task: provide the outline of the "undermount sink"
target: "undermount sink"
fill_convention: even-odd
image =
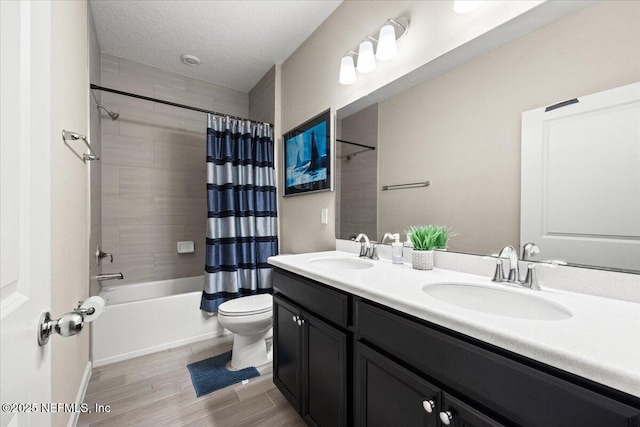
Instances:
[[[320,258],[315,258],[308,261],[310,263],[327,268],[347,270],[356,270],[367,269],[373,267],[374,263],[363,259],[357,258],[329,257],[324,257]]]
[[[453,283],[442,283],[423,286],[422,291],[430,296],[446,303],[468,309],[490,314],[514,318],[536,320],[564,320],[572,317],[572,313],[564,307],[558,304],[536,296],[511,291],[507,289],[498,289],[480,285]]]

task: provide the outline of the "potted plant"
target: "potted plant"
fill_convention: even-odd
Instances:
[[[412,258],[412,265],[414,269],[423,270],[429,270],[433,269],[433,249],[446,249],[448,240],[453,234],[449,228],[442,226],[425,225],[423,226],[411,226],[407,231],[413,247]]]

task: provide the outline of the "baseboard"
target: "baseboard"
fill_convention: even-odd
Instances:
[[[218,332],[213,332],[167,343],[135,351],[93,361],[93,366],[98,367],[138,357],[181,346],[224,335],[224,331],[216,331]]]
[[[92,372],[92,361],[87,361],[82,379],[79,388],[75,403],[79,407],[83,403],[85,396]],[[68,427],[76,427],[80,413],[79,411],[72,412],[69,420]]]

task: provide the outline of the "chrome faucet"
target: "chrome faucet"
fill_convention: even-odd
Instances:
[[[539,253],[540,253],[540,249],[535,243],[529,242],[525,243],[522,247],[522,252],[521,259],[524,261],[530,260],[531,257]]]
[[[497,282],[505,282],[517,284],[535,290],[541,289],[537,279],[535,268],[536,264],[530,263],[527,264],[527,271],[524,279],[521,278],[519,270],[519,261],[517,255],[517,251],[513,246],[509,245],[502,249],[497,256],[496,267],[492,281]],[[523,247],[522,251],[523,257],[523,261],[527,261],[530,255],[536,254],[540,252],[539,247],[533,243],[526,243]],[[557,260],[549,260],[536,263],[540,265],[551,268],[555,268],[559,265],[566,265],[566,262]],[[505,278],[503,268],[503,258],[509,258],[509,272],[507,278]]]
[[[373,260],[378,260],[379,258],[377,252],[377,242],[373,241],[370,241],[367,235],[361,232],[354,240],[356,242],[360,242],[361,245],[359,257],[365,257],[369,258]]]
[[[513,246],[509,245],[502,249],[497,258],[509,258],[509,272],[506,280],[504,279],[504,275],[502,271],[502,262],[500,262],[500,269],[502,280],[493,280],[496,281],[506,281],[514,283],[520,283],[519,268],[517,250]],[[496,279],[496,275],[494,273],[494,279]],[[498,273],[498,269],[496,269],[496,274]]]
[[[112,273],[98,274],[96,278],[99,282],[102,281],[117,279],[118,280],[123,280],[124,278],[123,274],[120,272],[118,273]]]

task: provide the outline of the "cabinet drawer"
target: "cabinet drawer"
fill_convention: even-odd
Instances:
[[[355,323],[357,332],[362,338],[421,371],[447,388],[467,396],[474,401],[518,425],[551,427],[580,426],[626,427],[640,425],[640,410],[634,408],[508,358],[431,328],[425,325],[357,299],[355,306]]]
[[[273,276],[273,285],[275,292],[283,295],[299,304],[307,310],[339,326],[346,328],[348,321],[348,313],[349,297],[348,295],[326,287],[313,281],[291,273],[278,269],[274,269]]]

